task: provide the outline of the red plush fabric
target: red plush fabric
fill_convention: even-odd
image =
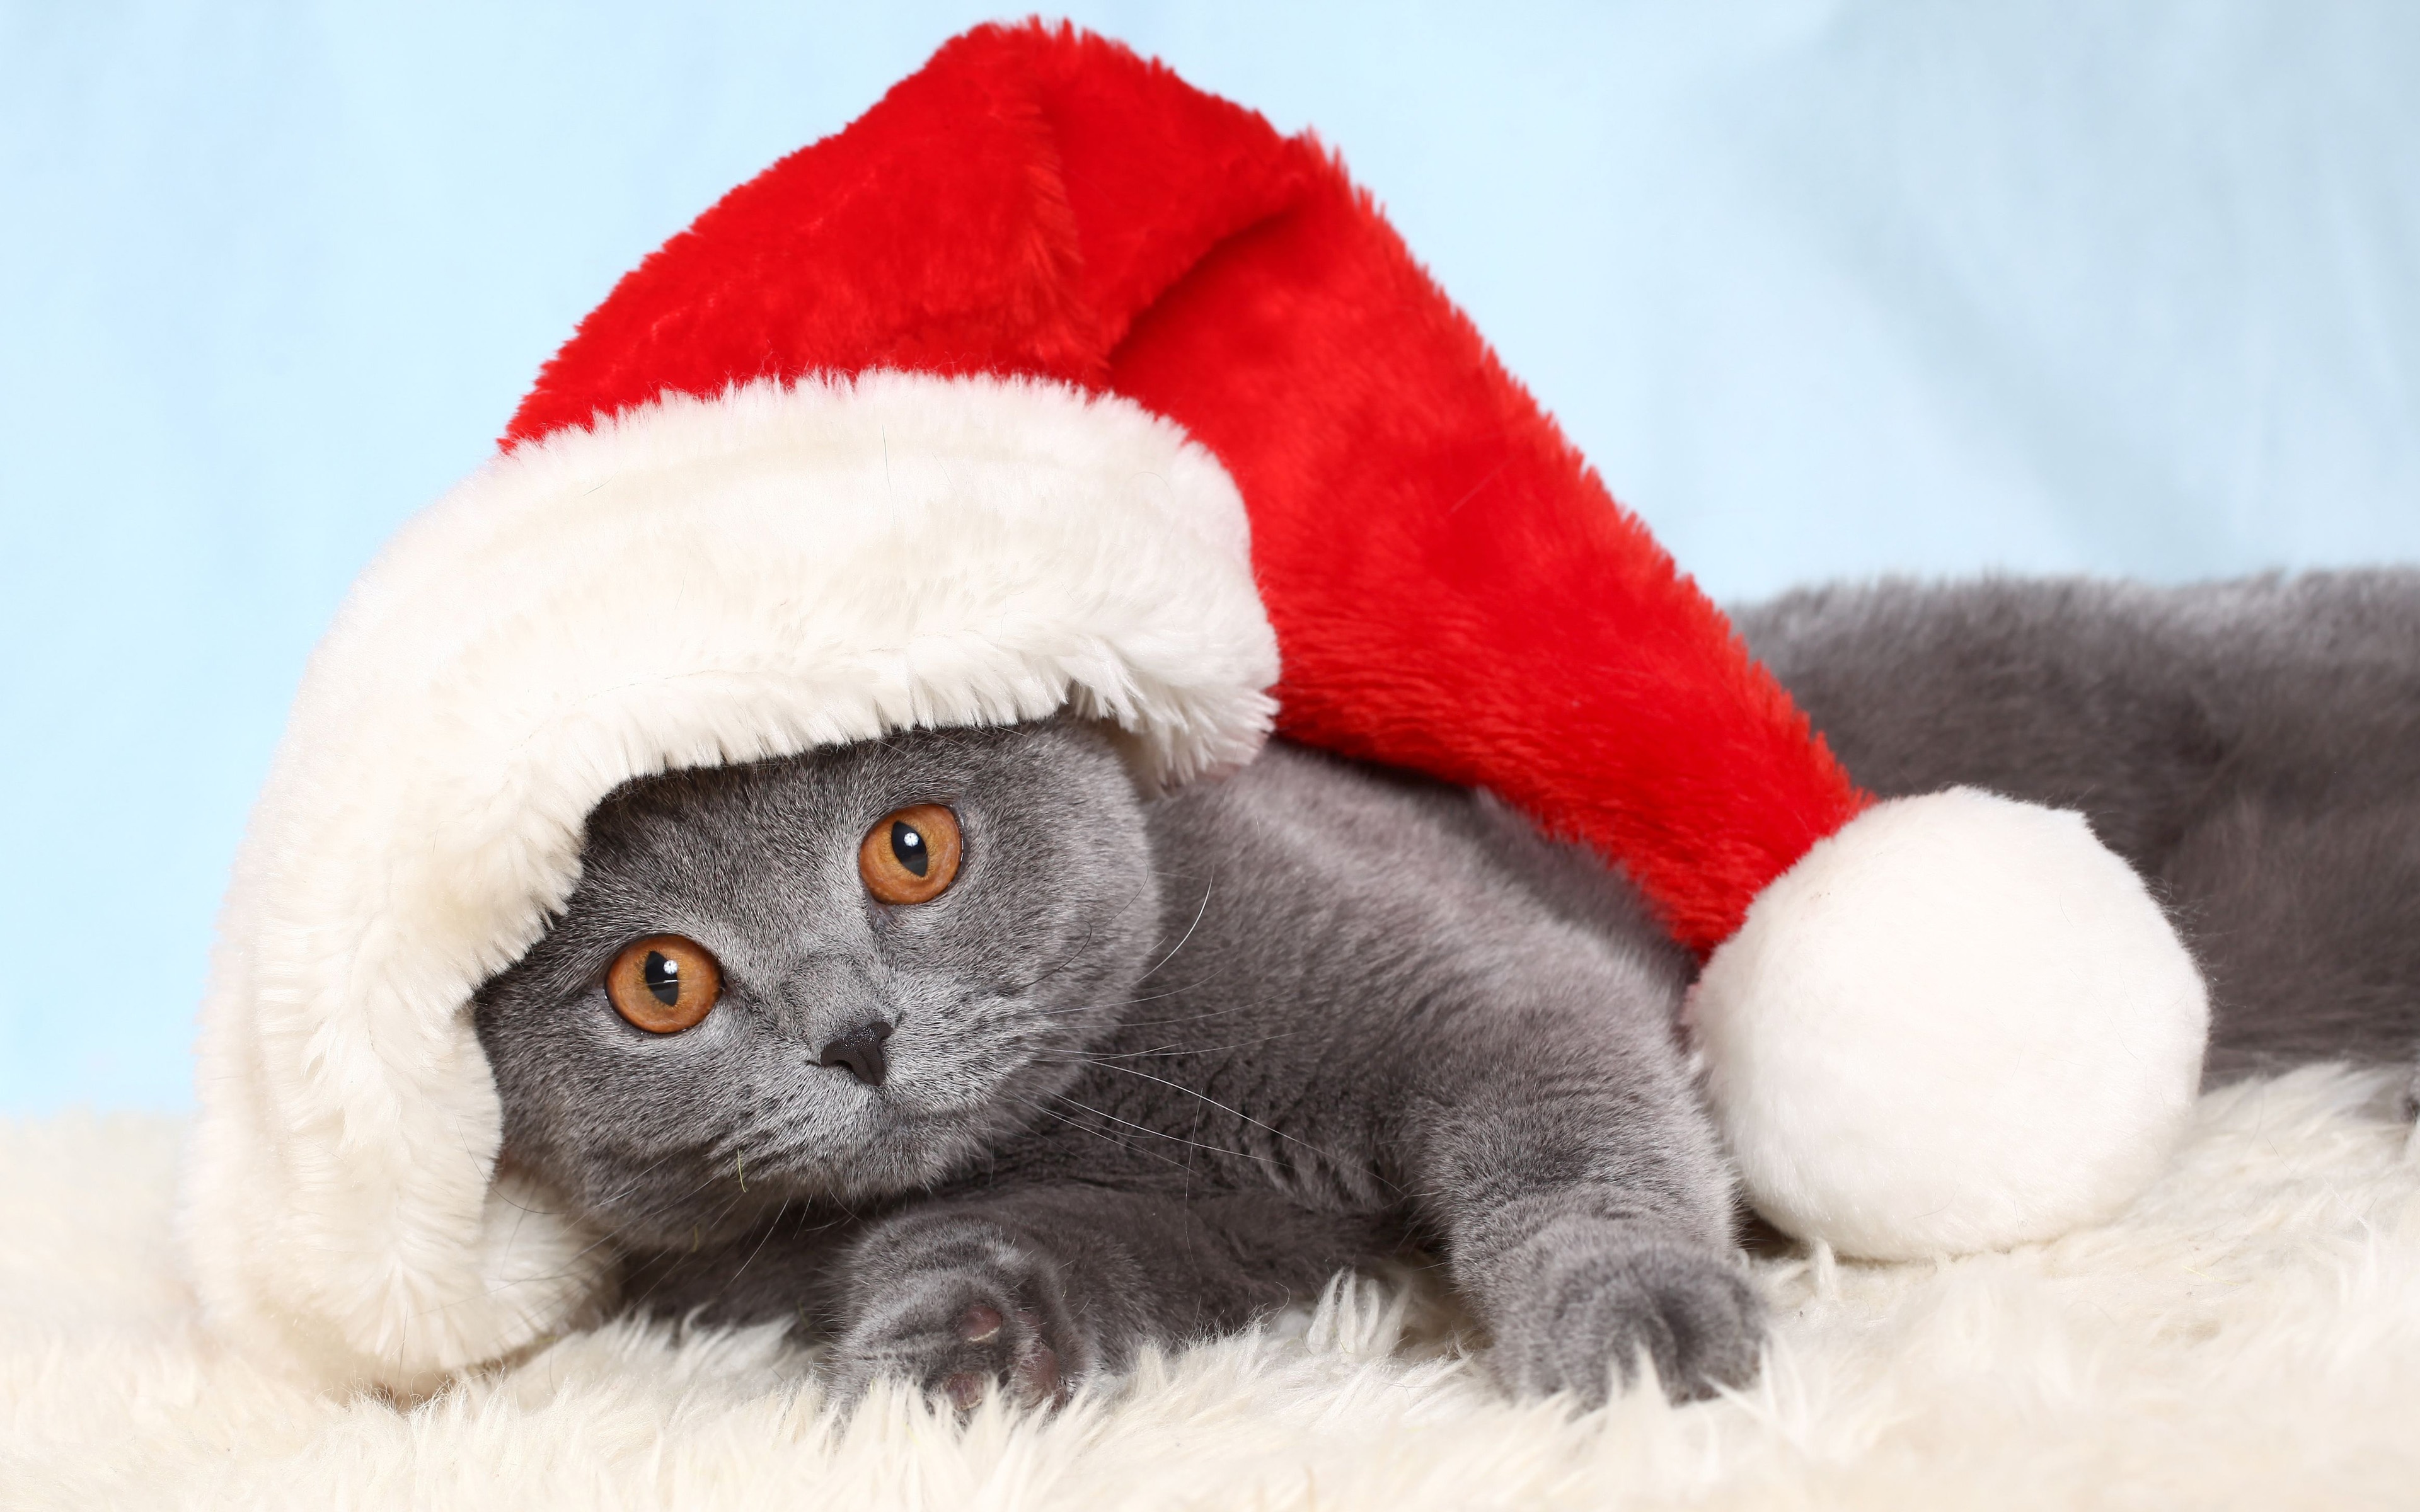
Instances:
[[[1225,238],[1294,202],[1317,159],[1282,141],[1256,114],[1187,87],[1170,71],[1096,36],[1031,25],[980,28],[953,40],[843,132],[794,153],[731,193],[628,274],[545,368],[505,433],[506,446],[677,391],[707,397],[748,378],[892,367],[947,373],[1025,373],[1098,387],[1132,316]]]
[[[749,378],[889,367],[1040,375],[1122,393],[1178,422],[1219,456],[1242,490],[1253,525],[1255,571],[1282,651],[1281,729],[1307,743],[1496,790],[1557,832],[1587,841],[1633,874],[1683,941],[1703,953],[1736,930],[1753,895],[1866,803],[1771,675],[1751,660],[1723,617],[1599,480],[1314,140],[1280,137],[1265,121],[1099,38],[1033,25],[981,28],[953,41],[845,132],[790,156],[718,204],[626,278],[548,366],[505,435],[508,445],[677,390],[708,396]]]

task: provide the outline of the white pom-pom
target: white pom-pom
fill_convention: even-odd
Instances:
[[[2096,841],[2082,816],[1962,789],[1880,804],[1818,845],[1756,899],[1741,930],[1713,955],[1691,1010],[1714,1107],[1755,1207],[1786,1232],[1868,1258],[1901,1258],[1996,1248],[2054,1236],[2110,1216],[2157,1175],[2195,1100],[2209,1016],[2204,983],[2185,947],[2133,870]]]

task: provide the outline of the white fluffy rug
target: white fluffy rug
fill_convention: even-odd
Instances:
[[[878,1398],[843,1428],[827,1422],[800,1357],[762,1334],[689,1337],[635,1326],[562,1340],[532,1360],[407,1410],[376,1398],[332,1403],[261,1378],[198,1338],[168,1240],[178,1124],[167,1119],[69,1118],[0,1129],[0,1504],[14,1506],[615,1506],[1371,1508],[1628,1506],[2420,1506],[2420,1163],[2386,1077],[2320,1069],[2211,1094],[2177,1169],[2119,1225],[2026,1251],[1931,1265],[1869,1267],[1797,1257],[1759,1264],[1779,1324],[1761,1382],[1748,1394],[1674,1411],[1645,1393],[1592,1415],[1502,1400],[1419,1301],[1373,1281],[1339,1286],[1317,1312],[1152,1365],[1121,1389],[1044,1420],[1014,1423],[988,1410],[963,1431],[900,1397]]]

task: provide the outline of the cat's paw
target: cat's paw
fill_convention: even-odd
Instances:
[[[1032,1254],[993,1243],[985,1256],[951,1264],[901,1270],[883,1276],[878,1285],[853,1288],[861,1301],[825,1357],[830,1387],[842,1401],[855,1401],[876,1379],[909,1383],[966,1412],[995,1390],[1020,1407],[1047,1407],[1065,1401],[1076,1383],[1094,1368],[1098,1352],[1088,1331],[1067,1304],[1053,1267]]]
[[[1756,1376],[1765,1322],[1762,1301],[1730,1256],[1708,1246],[1599,1220],[1566,1219],[1546,1227],[1505,1258],[1506,1282],[1489,1287],[1494,1368],[1510,1390],[1528,1396],[1569,1390],[1590,1408],[1603,1404],[1616,1377],[1626,1386],[1634,1381],[1641,1354],[1650,1359],[1668,1395],[1677,1402],[1711,1396],[1717,1385],[1745,1385]]]

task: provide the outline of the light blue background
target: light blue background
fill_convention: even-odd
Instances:
[[[1291,128],[1315,124],[1632,505],[1718,595],[1873,571],[2086,570],[2172,578],[2420,555],[2420,7],[2402,4],[1824,4],[1324,8],[1232,3],[1082,6],[1077,14]],[[0,0],[0,903],[12,957],[0,1015],[0,1109],[188,1103],[190,1026],[224,874],[306,653],[351,577],[398,521],[478,462],[537,365],[625,267],[772,157],[844,125],[982,6],[248,7]]]

